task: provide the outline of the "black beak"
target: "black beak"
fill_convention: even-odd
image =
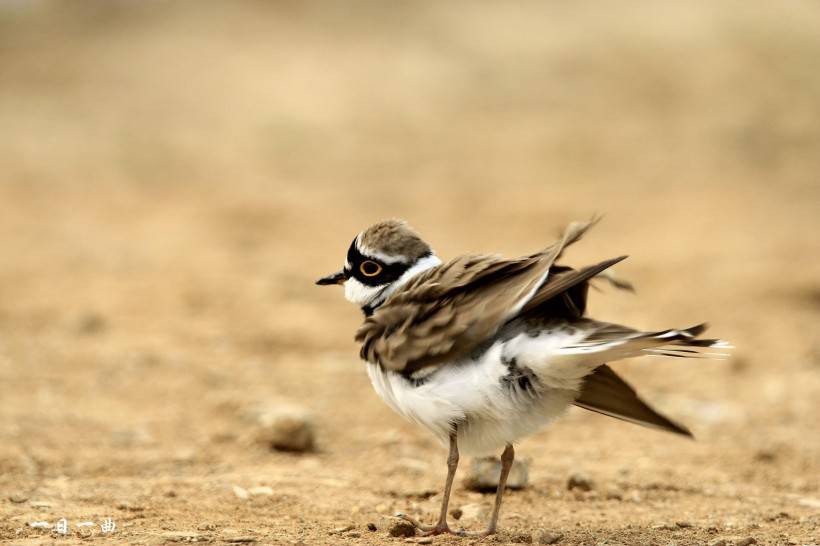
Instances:
[[[339,271],[321,278],[315,282],[318,285],[326,285],[343,284],[347,280],[347,276],[343,271]]]

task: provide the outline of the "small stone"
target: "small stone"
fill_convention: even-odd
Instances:
[[[233,492],[237,498],[241,499],[242,500],[246,500],[249,498],[249,494],[247,490],[239,486],[233,484],[232,488]]]
[[[398,460],[397,462],[398,466],[405,470],[415,473],[420,474],[427,472],[430,468],[430,463],[422,460],[406,457]]]
[[[257,440],[277,450],[296,452],[304,452],[312,450],[315,444],[314,426],[306,412],[300,409],[287,407],[283,407],[278,409],[269,411],[260,415],[258,419],[259,429],[257,435]]]
[[[791,517],[789,513],[784,511],[783,511],[778,512],[778,513],[767,516],[765,519],[770,522],[776,521],[780,519],[790,519]]]
[[[77,320],[76,330],[78,334],[91,335],[98,334],[104,331],[107,326],[107,322],[104,316],[100,315],[101,314],[91,312],[84,315]]]
[[[576,472],[571,475],[568,480],[567,485],[567,490],[573,490],[577,489],[581,491],[590,491],[594,488],[594,484],[593,480],[586,475],[580,472]]]
[[[366,526],[369,531],[373,532],[377,531],[377,527],[374,523],[370,522]]]
[[[221,540],[230,543],[253,543],[257,541],[257,538],[250,536],[235,536],[231,537],[226,537]]]
[[[525,533],[515,533],[509,537],[509,541],[513,543],[522,544],[532,544],[533,538],[531,534]]]
[[[493,457],[473,459],[468,472],[463,481],[465,487],[470,490],[481,492],[495,492],[499,483],[501,472],[501,463],[500,459]],[[513,461],[506,483],[506,487],[512,489],[523,489],[528,485],[529,471],[529,460],[524,459]]]
[[[7,498],[13,503],[23,503],[29,500],[29,497],[22,493],[18,492],[14,493],[13,493]]]
[[[414,542],[417,544],[424,545],[428,545],[433,543],[433,539],[430,537],[424,537]]]
[[[605,498],[608,500],[619,500],[617,501],[623,500],[623,495],[620,489],[614,486],[607,486],[605,493]]]
[[[351,532],[346,535],[346,536],[352,538],[360,538],[360,533],[356,532]]]
[[[727,546],[727,544],[726,540],[722,539],[718,539],[714,541],[713,541],[708,544],[708,546]]]
[[[188,532],[173,531],[169,532],[165,532],[161,535],[166,541],[173,542],[196,542],[200,540],[202,536],[196,533]]]
[[[539,531],[534,537],[534,543],[542,545],[547,545],[556,544],[563,539],[563,534],[544,531]]]
[[[141,505],[136,505],[131,503],[127,501],[122,501],[116,504],[116,508],[120,510],[136,512],[140,512],[145,510],[145,507]]]
[[[803,506],[814,508],[820,508],[820,499],[808,498],[802,498],[798,500],[798,503]]]
[[[635,503],[642,503],[643,501],[643,497],[639,491],[637,490],[632,490],[627,497],[627,501],[628,500]]]
[[[691,522],[685,521],[677,521],[675,525],[679,528],[690,528],[693,526]]]
[[[652,526],[653,531],[654,530],[676,530],[679,528],[675,525],[668,524],[666,523],[662,523],[664,524],[659,524]]]
[[[346,532],[351,530],[355,527],[354,526],[349,524],[344,526],[333,529],[332,533],[333,533],[337,534]]]
[[[248,500],[249,495],[248,494],[248,490],[243,487],[239,487],[238,485],[232,485],[231,488],[233,490],[233,494],[236,495],[236,498],[244,500]]]
[[[390,526],[388,530],[390,536],[397,537],[412,537],[416,535],[416,528],[410,523],[406,521],[402,520],[395,520]]]
[[[772,463],[776,461],[778,456],[777,452],[773,449],[760,449],[756,451],[753,457],[755,461],[760,462],[768,463]]]
[[[748,538],[741,539],[735,542],[733,546],[750,546],[756,544],[757,544],[757,540],[755,538],[751,537],[746,537]]]
[[[247,492],[250,496],[270,496],[274,494],[273,488],[266,486],[258,486],[248,489]]]
[[[460,509],[462,514],[460,519],[464,520],[467,522],[481,520],[485,520],[489,513],[489,508],[487,505],[480,503],[472,503],[461,506]]]
[[[463,511],[459,508],[455,508],[450,510],[450,515],[456,520],[460,520],[463,514]]]

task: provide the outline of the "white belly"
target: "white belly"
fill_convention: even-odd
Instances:
[[[534,366],[532,370],[537,380],[527,389],[518,389],[516,382],[504,381],[505,377],[509,378],[509,357],[504,351],[511,348],[510,341],[494,345],[477,360],[445,365],[438,369],[422,383],[418,385],[395,372],[383,370],[379,365],[367,364],[368,374],[375,390],[386,403],[398,413],[430,430],[446,445],[453,424],[457,424],[459,451],[469,455],[486,455],[535,432],[563,413],[575,398],[577,391],[571,388],[560,388]]]

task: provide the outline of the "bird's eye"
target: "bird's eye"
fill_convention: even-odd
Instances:
[[[370,260],[366,260],[361,263],[359,268],[362,274],[367,277],[373,277],[379,274],[382,270],[382,266],[376,262]]]

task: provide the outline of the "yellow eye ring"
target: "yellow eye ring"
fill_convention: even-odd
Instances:
[[[373,277],[379,274],[382,270],[382,266],[376,262],[371,260],[364,260],[360,265],[359,269],[362,274],[367,277]]]

